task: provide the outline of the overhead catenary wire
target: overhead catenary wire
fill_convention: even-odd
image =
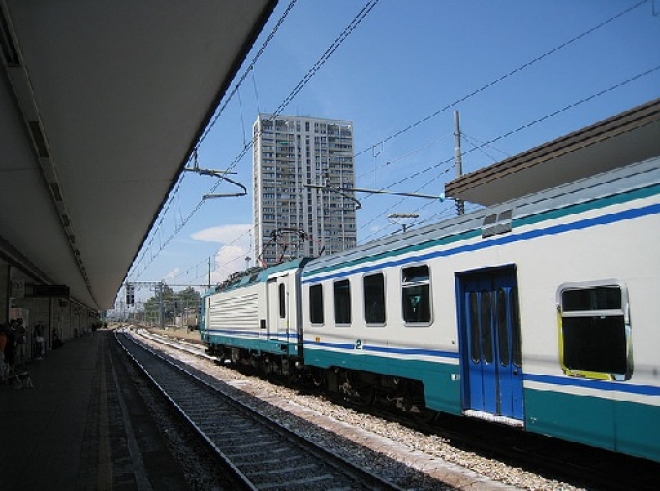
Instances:
[[[302,89],[313,77],[342,44],[346,39],[364,19],[378,3],[380,0],[369,0],[349,24],[331,44],[289,94],[273,113],[273,117],[279,115],[290,103]]]
[[[569,104],[563,107],[534,120],[524,124],[506,133],[485,142],[484,145],[490,145],[494,143],[526,129],[579,106],[638,80],[660,70],[660,64],[648,69],[624,80],[600,91],[592,94],[577,101]]]
[[[223,249],[230,247],[238,243],[247,236],[251,236],[254,228],[252,225],[245,233],[241,234],[228,243],[224,244],[220,249],[210,256],[208,256],[194,265],[186,269],[185,272],[189,272],[193,268],[197,269],[201,266],[207,264],[209,260],[213,260],[213,266],[210,271],[215,271],[219,266],[215,263],[215,259]],[[239,256],[223,264],[222,266],[235,262],[244,257],[245,253],[241,253]],[[172,276],[172,278],[177,278],[184,274],[184,270]],[[206,273],[196,274],[193,280],[202,276]],[[252,250],[252,244],[250,240],[250,250]]]
[[[442,108],[395,133],[355,154],[354,159],[375,147],[383,144],[399,136],[455,106],[491,87],[517,73],[531,66],[553,54],[569,46],[629,13],[648,1],[642,0],[636,4],[618,13],[604,21],[525,63],[517,67],[496,79],[467,94]],[[572,107],[576,106],[602,94],[649,74],[651,72],[645,72],[634,77],[581,101],[576,102]],[[425,169],[419,172],[405,177],[387,187],[380,189],[390,189],[431,170],[438,165],[448,163],[443,161],[438,164]],[[527,127],[557,114],[549,114],[537,121],[532,122],[497,138],[502,139]],[[564,108],[558,112],[562,112],[569,108]],[[493,140],[487,143],[492,143],[498,140]],[[363,199],[369,199],[370,195]],[[365,174],[372,172],[368,170]]]
[[[380,211],[379,213],[366,223],[361,226],[360,229],[367,227],[373,223],[378,219],[384,216],[388,215],[393,211],[402,203],[411,198],[406,196],[399,200],[395,203],[388,207]],[[449,172],[452,168],[451,166],[444,171],[425,184],[414,191],[414,193],[419,193],[426,187],[431,184],[435,182],[441,177]],[[441,202],[439,201],[431,201],[427,202],[427,206],[433,203]],[[365,238],[365,240],[370,238],[374,235],[371,234]]]
[[[462,153],[467,155],[487,147],[492,147],[492,144],[518,133],[565,112],[631,83],[660,70],[660,64],[626,79],[607,88],[573,102],[533,120],[525,123],[511,130],[490,139]],[[451,171],[454,157],[452,156],[429,166],[410,175],[404,177],[381,190],[385,191],[416,177],[441,168],[447,166],[444,170],[418,188],[414,193],[419,193],[442,177],[446,175]],[[374,223],[380,218],[387,215],[410,197],[404,197],[359,227],[361,231]],[[360,243],[369,240],[378,236],[378,232],[374,232],[363,238]],[[418,211],[436,203],[432,201],[424,204]],[[245,233],[226,246],[234,244],[249,232]],[[468,209],[475,209],[476,205],[470,204]],[[388,223],[387,227],[383,227],[382,231],[393,224]],[[450,213],[451,209],[447,208],[446,213]],[[208,261],[206,259],[198,264]],[[366,196],[362,201],[370,197]],[[237,257],[233,262],[241,258]],[[441,215],[446,214],[441,211]]]
[[[476,95],[532,65],[563,49],[617,19],[630,12],[646,2],[645,0],[638,3],[575,37],[548,51],[487,84],[475,90],[454,102],[426,117],[383,140],[376,145],[382,144],[402,134],[420,124],[427,121],[433,117],[467,99]],[[233,167],[243,158],[252,145],[252,141],[249,141],[239,156],[233,163]],[[176,235],[189,219],[193,215],[201,208],[203,200],[176,230],[174,235]],[[511,134],[511,131],[507,134],[499,137],[491,142],[501,139]],[[405,182],[413,177],[413,176],[404,179],[394,185]],[[526,125],[518,129],[521,130],[530,125]],[[356,153],[354,157],[358,156],[364,152]],[[169,239],[164,244],[163,248],[169,243]],[[545,120],[552,115],[545,115]],[[370,145],[366,151],[375,146]],[[417,175],[425,172],[423,171],[416,174]],[[292,92],[297,94],[296,89]],[[213,190],[220,183],[217,183]],[[313,68],[308,72],[313,72]]]
[[[348,25],[344,29],[285,99],[272,115],[273,119],[284,110],[294,98],[336,51],[347,38],[379,2],[379,0],[369,0]],[[206,200],[202,197],[198,204],[188,215],[161,246],[156,254],[145,268],[150,264],[157,255],[161,252],[200,209],[201,209]],[[255,57],[235,88],[230,94],[231,98],[245,78],[263,52],[266,43],[270,42],[275,31],[281,24],[295,2],[295,0],[291,3],[273,31]],[[234,169],[252,147],[254,139],[247,142],[228,168],[228,172]],[[220,109],[200,138],[195,150],[207,136],[228,103],[227,100]],[[205,195],[213,194],[222,182],[218,180]]]
[[[486,144],[478,139],[467,134],[463,131],[461,134],[462,138],[468,142],[474,148],[494,162],[496,162],[499,160],[484,149],[485,147],[489,147],[498,152],[502,154],[506,158],[512,156],[506,152],[491,145]]]
[[[375,146],[383,144],[390,141],[427,122],[450,109],[454,108],[460,104],[503,81],[517,74],[556,53],[570,46],[574,43],[590,35],[638,8],[649,0],[642,0],[635,4],[591,28],[577,35],[523,64],[518,66],[497,78],[479,87],[430,114],[412,123],[380,141],[371,145],[360,152],[356,153],[354,157],[361,155],[369,151]]]
[[[490,139],[480,145],[464,152],[464,154],[471,153],[484,147],[490,146],[494,143],[509,137],[556,116],[582,105],[606,94],[629,84],[660,70],[660,64],[624,80],[583,98],[573,102],[533,120],[525,123],[511,130]],[[451,157],[436,163],[422,170],[403,178],[387,187],[389,188],[401,184],[415,177],[447,164],[454,159]]]
[[[476,89],[444,107],[408,126],[379,142],[370,146],[363,151],[355,154],[354,158],[376,146],[381,145],[401,135],[466,100],[501,82],[578,41],[643,5],[648,0],[643,0],[604,21],[510,71],[496,79]],[[254,66],[297,1],[293,0],[289,5],[248,67],[230,94],[227,100],[216,114],[201,137],[196,149],[207,136],[229,102],[249,73],[253,71]],[[349,25],[308,72],[280,106],[278,110],[282,110],[312,77],[320,67],[319,63],[326,58],[326,54],[336,51],[335,44],[354,23],[355,19]],[[253,145],[251,140],[243,148],[239,155],[232,163],[231,168],[235,167]],[[361,22],[364,11],[368,13],[375,4],[369,1],[356,17]],[[203,206],[205,200],[201,200],[188,216],[183,225]],[[214,193],[221,182],[217,182],[207,194]],[[177,235],[180,228],[176,228],[173,235]]]
[[[287,7],[278,20],[266,39],[262,44],[239,80],[234,86],[222,105],[216,112],[200,137],[193,150],[191,157],[196,154],[201,144],[208,136],[210,132],[248,75],[253,71],[254,67],[295,5],[298,0],[291,0]],[[160,214],[161,216],[156,226],[157,230],[161,228],[166,214],[170,204],[179,191],[180,185],[186,173],[182,171],[179,175],[177,185],[171,193],[166,205]],[[192,213],[188,215],[187,219],[182,221],[182,228],[186,224],[189,219],[200,209],[204,202],[203,198]],[[137,265],[133,269],[138,270],[141,262],[146,258],[146,252],[133,264]],[[143,266],[142,273],[150,265],[158,254],[154,255],[152,250],[152,256],[147,264]],[[144,250],[149,250],[153,241],[153,234],[151,239]],[[212,192],[216,190],[219,183],[209,191]],[[181,227],[176,227],[174,235],[176,235]],[[158,252],[162,251],[162,245],[161,247]],[[136,274],[139,277],[141,273]],[[129,272],[128,276],[133,272]]]
[[[200,145],[208,136],[216,123],[247,77],[248,75],[252,73],[256,64],[261,57],[279,29],[282,25],[296,4],[297,0],[291,0],[290,2],[263,43],[238,81],[234,86],[232,90],[211,120],[200,137],[194,149],[198,150]]]
[[[362,179],[375,172],[382,169],[387,168],[424,150],[426,150],[442,141],[453,137],[453,134],[449,133],[432,140],[405,153],[396,157],[389,159],[382,164],[375,165],[356,177],[358,179]]]
[[[469,154],[518,133],[550,119],[604,95],[638,80],[660,70],[660,65],[653,67],[597,92],[573,102],[533,120],[525,123],[514,128],[464,152],[463,155]],[[398,185],[414,177],[431,171],[453,162],[453,156],[442,161],[436,163],[410,176],[406,176],[390,186]],[[360,230],[370,225],[383,216],[393,210],[394,207],[399,205],[409,198],[403,198],[399,202],[383,211],[360,227]],[[447,174],[451,168],[448,168],[433,179],[427,182],[414,192],[419,193],[437,180],[439,176]],[[373,233],[366,237],[368,238],[372,237]]]
[[[276,119],[288,105],[292,102],[295,97],[329,59],[346,39],[364,19],[367,15],[380,0],[369,0],[367,3],[326,50],[323,54],[308,71],[277,108],[270,116],[271,121]],[[238,154],[231,163],[229,167],[230,170],[234,168],[252,148],[254,143],[254,138],[246,143]],[[219,183],[208,192],[214,192]]]

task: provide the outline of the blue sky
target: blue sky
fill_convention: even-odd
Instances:
[[[453,111],[460,111],[464,172],[471,172],[660,96],[660,1],[616,0],[501,0],[380,0],[280,114],[303,115],[353,121],[357,187],[438,195],[446,182],[454,178]],[[367,3],[363,0],[298,0],[257,62],[200,143],[197,163],[201,168],[234,169],[231,178],[251,189],[251,150],[239,159],[258,113],[273,113]],[[252,224],[252,196],[207,200],[193,213],[216,180],[186,172],[128,276],[131,281],[166,281],[169,285],[206,284],[210,265],[212,283],[223,280],[229,272],[243,269],[254,242],[250,232]],[[418,225],[454,216],[454,202],[359,194],[362,207],[358,212],[358,243],[400,231],[386,216],[393,213],[418,213]],[[290,2],[281,1],[237,76],[239,80]],[[215,192],[235,193],[239,189],[225,182]],[[137,299],[150,297],[153,292],[137,290]]]

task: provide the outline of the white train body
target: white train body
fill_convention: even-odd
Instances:
[[[203,298],[201,334],[204,340],[218,351],[223,350],[226,358],[251,364],[263,363],[269,361],[252,356],[252,353],[272,353],[284,358],[280,360],[272,359],[273,363],[280,364],[296,357],[301,345],[299,313],[301,304],[299,282],[301,267],[307,260],[303,259],[260,271],[249,271],[220,288],[220,292],[207,295]],[[274,366],[263,367],[268,371],[275,370]]]
[[[649,160],[400,235],[378,240],[344,252],[295,265],[287,274],[301,277],[284,287],[294,300],[286,306],[290,322],[287,352],[311,370],[325,374],[337,388],[351,386],[356,395],[369,395],[368,387],[404,398],[409,395],[409,403],[427,409],[493,420],[537,432],[660,461],[660,273],[660,157]],[[239,319],[229,317],[226,324],[239,326]],[[262,300],[274,302],[266,291]]]

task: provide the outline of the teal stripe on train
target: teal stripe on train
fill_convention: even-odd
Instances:
[[[458,415],[461,414],[460,403],[460,381],[458,364],[451,364],[411,359],[399,359],[368,354],[364,352],[357,354],[348,354],[344,351],[339,352],[322,349],[315,349],[311,347],[315,343],[305,343],[305,364],[325,369],[331,367],[339,367],[352,370],[360,370],[422,381],[425,389],[426,408]]]
[[[660,407],[625,401],[618,401],[608,398],[601,398],[583,395],[575,395],[532,389],[525,389],[525,402],[526,426],[529,431],[544,434],[549,434],[555,437],[601,447],[614,451],[627,453],[656,461],[660,460],[660,424],[649,424],[649,422],[660,422]]]
[[[273,353],[285,355],[293,355],[297,354],[297,346],[295,342],[289,342],[273,339],[246,338],[235,336],[225,336],[209,333],[207,342],[212,344],[223,345],[227,345],[231,347],[240,348],[262,352]]]

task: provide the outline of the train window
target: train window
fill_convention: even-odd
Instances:
[[[509,291],[510,300],[509,304],[511,323],[512,324],[513,364],[518,368],[522,367],[522,357],[521,334],[519,313],[518,302],[517,289],[513,288]]]
[[[490,364],[493,362],[493,342],[491,320],[491,292],[487,291],[481,291],[481,336],[482,334],[481,341],[482,355],[485,363]]]
[[[471,292],[469,293],[470,337],[470,350],[473,363],[479,363],[481,360],[481,354],[478,315],[479,317],[478,300],[477,292]]]
[[[310,322],[313,324],[323,324],[324,322],[323,293],[321,284],[310,286],[309,291],[309,300]]]
[[[483,221],[483,225],[481,226],[486,226],[493,225],[497,220],[497,214],[490,214],[485,217]]]
[[[348,279],[334,282],[334,301],[335,323],[338,324],[351,324],[351,305],[350,284]]]
[[[601,379],[628,380],[632,374],[632,355],[630,339],[631,328],[629,320],[627,294],[625,286],[609,282],[580,284],[573,283],[560,286],[558,293],[558,309],[560,313],[559,334],[562,348],[560,362],[565,373],[569,375]]]
[[[368,275],[363,278],[364,302],[364,308],[365,320],[367,324],[384,324],[386,319],[385,312],[385,285],[383,273],[375,273],[377,274]]]
[[[497,320],[498,338],[498,345],[500,364],[505,367],[510,364],[510,355],[508,329],[508,304],[506,291],[501,288],[497,290],[496,297]]]
[[[562,292],[562,310],[566,312],[590,311],[601,310],[621,310],[621,294],[620,287],[602,286],[591,288],[566,290]]]
[[[429,323],[431,318],[430,297],[430,279],[428,265],[405,268],[402,271],[402,298],[403,318],[406,323]]]
[[[285,318],[286,316],[286,304],[285,285],[282,283],[280,283],[278,288],[279,312],[279,317],[281,318]]]

